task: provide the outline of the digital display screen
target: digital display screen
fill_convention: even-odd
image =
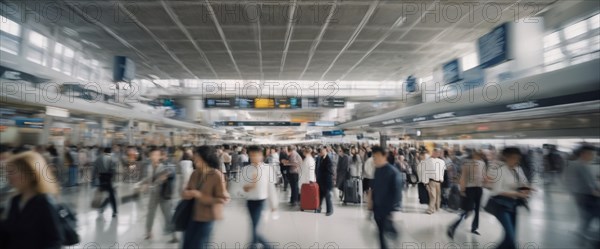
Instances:
[[[330,131],[323,131],[322,134],[324,136],[342,136],[344,135],[344,131],[342,130],[334,130]]]
[[[235,105],[234,101],[231,99],[205,99],[205,108],[233,108]]]
[[[254,107],[257,109],[271,109],[275,108],[275,100],[270,98],[258,98],[254,99]]]
[[[255,104],[255,103],[254,99],[248,98],[236,98],[235,102],[235,106],[236,108],[245,109],[250,109],[254,108]]]
[[[301,98],[276,98],[275,101],[275,107],[279,109],[298,109],[302,108],[302,103]]]
[[[307,101],[307,108],[318,108],[319,106],[319,99],[317,98],[308,98]]]
[[[320,107],[331,108],[344,108],[345,106],[345,99],[343,98],[336,98],[328,97],[330,98],[325,98],[321,99]]]

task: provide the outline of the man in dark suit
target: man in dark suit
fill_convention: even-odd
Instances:
[[[340,148],[339,147],[338,152],[339,157],[336,169],[336,186],[343,194],[345,182],[349,179],[348,175],[350,164],[351,159],[349,155],[349,150],[346,148]]]
[[[333,214],[333,208],[331,196],[331,192],[333,188],[333,175],[334,173],[333,168],[333,164],[327,152],[327,148],[320,148],[320,163],[318,169],[317,178],[317,182],[319,186],[320,196],[320,206],[318,212],[320,213],[323,203],[323,199],[325,199],[327,207],[326,216],[329,216]]]

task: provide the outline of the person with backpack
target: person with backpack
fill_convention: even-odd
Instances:
[[[99,210],[100,214],[102,214],[106,205],[110,202],[113,210],[113,214],[112,217],[116,217],[118,213],[114,187],[112,184],[114,175],[115,174],[118,163],[113,160],[111,153],[111,147],[106,147],[104,150],[104,156],[98,157],[94,163],[94,171],[97,172],[99,181],[99,190],[103,192],[108,192],[109,196],[101,205]]]
[[[0,248],[7,249],[36,248],[61,248],[65,241],[65,234],[61,224],[61,219],[57,210],[53,202],[53,198],[58,197],[59,189],[55,181],[43,180],[49,177],[46,170],[47,164],[40,154],[32,151],[28,151],[16,155],[8,159],[6,163],[8,174],[8,183],[16,190],[16,194],[11,200],[7,212],[7,216],[5,220],[1,221],[0,232]]]
[[[168,242],[175,243],[178,241],[173,230],[171,220],[171,200],[173,191],[175,176],[175,171],[172,167],[161,163],[161,150],[155,147],[150,150],[150,158],[151,162],[148,171],[149,175],[143,180],[139,184],[146,186],[149,190],[150,195],[146,220],[146,235],[145,239],[152,239],[152,227],[155,219],[156,209],[160,206],[165,221],[166,231],[172,234],[172,239]]]

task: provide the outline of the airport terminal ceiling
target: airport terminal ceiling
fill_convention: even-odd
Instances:
[[[574,22],[576,15],[587,18],[595,13],[592,1],[566,1],[532,0],[525,3],[514,0],[492,1],[360,1],[354,0],[326,1],[176,1],[57,1],[49,4],[38,1],[2,1],[3,16],[23,24],[24,39],[30,39],[29,29],[56,40],[56,44],[76,50],[76,59],[98,66],[105,71],[97,78],[102,94],[117,93],[117,97],[106,95],[102,105],[60,105],[61,108],[79,107],[70,111],[75,115],[85,115],[98,124],[106,116],[125,127],[132,118],[134,123],[153,121],[152,115],[160,115],[157,125],[178,129],[193,128],[205,136],[232,134],[229,138],[252,137],[287,139],[324,130],[366,128],[377,131],[380,123],[415,115],[411,110],[426,110],[432,116],[447,113],[444,109],[486,108],[484,101],[459,106],[452,103],[430,104],[421,89],[411,94],[406,93],[407,76],[416,76],[421,84],[439,80],[438,72],[443,65],[458,57],[463,67],[478,67],[478,40],[505,22],[519,24],[538,22],[545,33]],[[134,90],[121,82],[115,91],[111,77],[115,55],[124,56],[135,64]],[[276,86],[276,95],[264,97],[240,87],[270,82],[300,85],[302,96],[294,91],[286,96],[286,89]],[[534,78],[541,98],[553,97],[561,91],[562,79],[547,85],[546,78]],[[240,122],[249,121],[301,123],[300,127],[216,126],[227,121]],[[4,70],[20,71],[23,76],[29,63],[3,61]],[[578,89],[585,89],[594,80],[592,76],[576,84]],[[490,81],[511,79],[511,74],[489,71],[498,75]],[[84,77],[69,72],[69,77],[53,77],[59,81],[63,78],[77,81]],[[595,66],[598,62],[593,60],[578,69],[582,71]],[[83,99],[97,99],[98,93],[82,94]],[[519,104],[521,95],[513,101],[500,100],[501,104]],[[40,72],[39,79],[47,79],[57,75]],[[527,69],[520,67],[513,72],[512,79]],[[217,88],[216,92],[205,91],[206,83]],[[127,109],[136,110],[136,116],[127,115]],[[328,126],[310,125],[315,122],[327,122]],[[51,103],[36,103],[41,110]],[[267,103],[258,108],[247,108],[258,103]],[[87,112],[97,106],[102,112]],[[578,74],[575,69],[563,75]],[[8,98],[13,105],[20,100]],[[314,95],[315,86],[322,91]],[[328,84],[335,85],[332,92]]]
[[[165,79],[215,79],[336,81],[340,80],[369,81],[384,81],[405,78],[410,74],[428,72],[439,62],[473,49],[473,42],[499,23],[537,15],[552,6],[569,5],[568,1],[532,0],[521,6],[517,0],[496,1],[487,7],[477,1],[346,1],[180,1],[87,1],[60,1],[47,7],[41,1],[4,1],[8,7],[6,12],[15,11],[10,7],[27,7],[41,16],[37,23],[56,30],[63,38],[87,43],[85,52],[112,63],[112,54],[125,55],[135,61],[138,78],[149,78],[150,74]],[[39,21],[45,17],[52,20],[48,22]],[[40,16],[30,15],[34,19]]]

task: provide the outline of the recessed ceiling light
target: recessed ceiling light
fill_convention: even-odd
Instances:
[[[78,32],[72,29],[67,27],[63,27],[63,31],[66,35],[76,37],[78,36]]]
[[[94,42],[88,41],[84,39],[80,40],[85,44],[96,48],[99,49],[101,49],[101,47],[95,43]]]

